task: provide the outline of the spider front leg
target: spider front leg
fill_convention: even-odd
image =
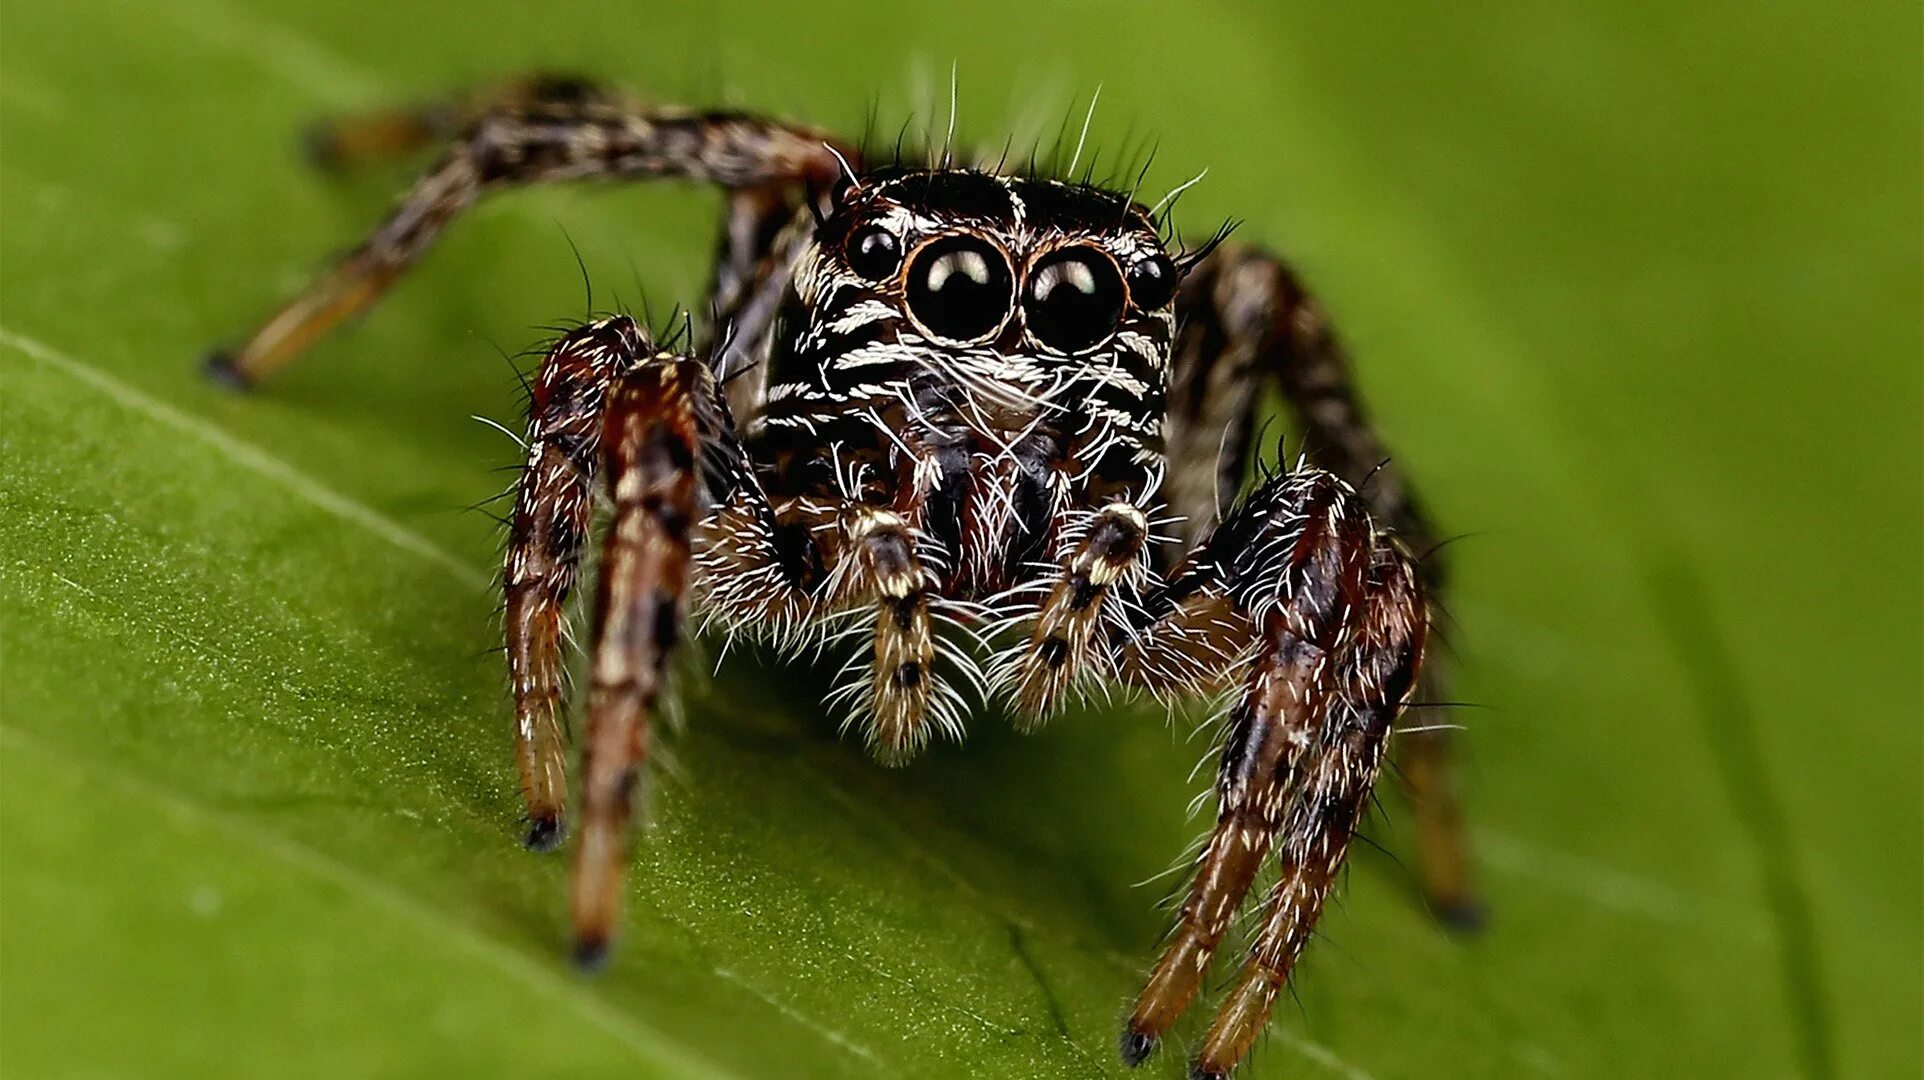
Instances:
[[[1285,886],[1245,973],[1195,1063],[1195,1076],[1223,1076],[1245,1057],[1314,922],[1372,785],[1389,722],[1403,705],[1421,658],[1426,615],[1412,566],[1399,549],[1375,528],[1355,492],[1329,473],[1308,469],[1272,479],[1237,507],[1149,603],[1156,619],[1125,647],[1122,672],[1155,690],[1208,681],[1209,663],[1198,654],[1254,654],[1230,720],[1217,778],[1218,815],[1172,935],[1128,1019],[1120,1049],[1130,1065],[1144,1060],[1197,995],[1220,943],[1272,846],[1280,849]]]
[[[1431,523],[1408,478],[1380,439],[1355,385],[1347,355],[1326,311],[1291,268],[1270,252],[1228,242],[1214,249],[1185,279],[1178,300],[1179,323],[1166,424],[1172,506],[1188,520],[1192,540],[1197,539],[1240,489],[1265,384],[1278,388],[1302,430],[1308,459],[1352,484],[1365,499],[1373,516],[1422,557],[1419,571],[1430,607],[1440,613],[1446,588],[1446,570]],[[1471,877],[1453,763],[1451,731],[1440,722],[1424,722],[1397,743],[1398,772],[1416,818],[1422,890],[1431,909],[1450,926],[1468,929],[1480,924],[1482,912]],[[1433,659],[1426,667],[1418,698],[1426,703],[1444,700],[1445,667]]]
[[[209,374],[234,386],[249,386],[274,372],[339,323],[373,304],[461,212],[488,192],[532,183],[594,178],[680,177],[710,182],[732,190],[828,185],[842,167],[824,133],[753,116],[719,113],[700,114],[652,107],[572,84],[564,87],[537,85],[505,98],[467,125],[441,160],[416,184],[382,225],[234,349],[208,358]],[[434,134],[433,125],[423,121],[412,134],[368,136],[385,153]]]

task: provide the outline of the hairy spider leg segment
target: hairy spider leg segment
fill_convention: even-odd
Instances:
[[[582,829],[573,864],[572,915],[577,963],[592,967],[604,957],[619,912],[630,822],[648,750],[651,717],[663,687],[669,658],[678,637],[691,560],[690,534],[697,514],[704,429],[712,429],[714,383],[705,364],[663,353],[623,376],[609,395],[603,450],[612,514],[603,548],[583,757]]]
[[[1103,606],[1111,589],[1140,567],[1148,532],[1148,517],[1133,505],[1117,502],[1100,509],[1061,567],[1060,578],[1042,604],[1025,649],[1014,655],[1018,667],[1014,675],[1014,694],[1025,717],[1038,724],[1059,706],[1072,682],[1082,673],[1108,677],[1114,674],[1105,663],[1107,640],[1100,632],[1103,624]]]
[[[1299,424],[1310,461],[1346,480],[1364,497],[1374,519],[1423,557],[1418,571],[1433,611],[1441,608],[1446,588],[1446,565],[1436,551],[1435,531],[1407,478],[1376,433],[1354,383],[1345,350],[1327,314],[1294,271],[1275,255],[1246,245],[1224,243],[1195,266],[1184,280],[1177,301],[1180,331],[1172,355],[1172,373],[1165,427],[1172,508],[1185,516],[1191,541],[1199,539],[1240,489],[1266,381],[1277,385]],[[1481,909],[1471,877],[1452,757],[1453,734],[1417,712],[1413,726],[1428,728],[1397,740],[1401,785],[1416,817],[1422,890],[1430,907],[1449,926],[1467,930],[1481,923]],[[1425,666],[1417,701],[1443,701],[1446,670],[1434,657]]]
[[[814,219],[799,212],[800,203],[787,184],[766,184],[729,192],[709,297],[709,331],[716,338],[703,341],[696,354],[709,357],[710,366],[724,383],[734,415],[751,417],[764,398],[777,317],[803,247],[814,239]]]
[[[543,851],[557,847],[563,838],[567,788],[567,740],[564,732],[566,605],[577,576],[582,546],[588,533],[609,388],[651,348],[636,323],[625,317],[596,322],[567,334],[549,349],[532,385],[527,441],[528,455],[512,514],[504,572],[506,645],[515,716],[515,758],[528,818],[527,847]]]
[[[1205,1037],[1190,1071],[1197,1080],[1223,1080],[1244,1059],[1269,1021],[1273,1005],[1310,938],[1368,801],[1394,720],[1416,682],[1427,628],[1427,613],[1413,563],[1379,535],[1366,598],[1361,601],[1361,631],[1350,636],[1336,662],[1336,701],[1328,711],[1305,777],[1292,799],[1277,843],[1282,871],[1270,894],[1268,914],[1252,944],[1245,964]]]
[[[589,97],[540,102],[491,113],[474,123],[401,201],[386,222],[262,325],[237,349],[208,357],[209,375],[231,386],[246,387],[270,375],[342,321],[374,303],[460,213],[487,191],[540,182],[596,178],[678,177],[709,182],[734,190],[788,183],[826,189],[842,168],[825,133],[735,113],[698,114]]]
[[[589,100],[618,101],[620,94],[581,76],[557,73],[531,73],[441,100],[364,111],[325,119],[310,126],[304,134],[304,147],[311,163],[320,169],[335,170],[375,163],[412,153],[452,138],[491,113],[537,105]]]
[[[841,527],[864,590],[874,593],[875,614],[868,742],[877,760],[888,765],[907,764],[928,739],[927,714],[932,686],[934,649],[930,611],[930,594],[936,579],[918,555],[915,538],[905,520],[893,511],[854,504],[843,511]]]
[[[1329,707],[1333,656],[1343,648],[1352,617],[1364,598],[1372,551],[1370,518],[1348,487],[1330,474],[1308,470],[1274,479],[1236,508],[1192,562],[1212,565],[1229,597],[1260,629],[1259,645],[1240,700],[1231,715],[1217,778],[1218,820],[1198,859],[1195,874],[1172,935],[1128,1019],[1120,1048],[1131,1065],[1141,1062],[1196,997],[1216,951],[1281,826],[1287,800],[1300,781],[1304,753],[1317,741]]]

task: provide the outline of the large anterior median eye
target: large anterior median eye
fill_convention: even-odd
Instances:
[[[1107,339],[1117,327],[1124,306],[1125,292],[1121,274],[1110,257],[1090,247],[1070,247],[1051,253],[1036,263],[1030,271],[1023,306],[1028,331],[1042,344],[1058,352],[1075,353],[1088,349]]]
[[[1008,264],[999,250],[984,240],[970,236],[952,236],[932,241],[917,252],[908,270],[906,286],[910,312],[923,327],[939,337],[966,342],[984,337],[1000,327],[1011,308],[1012,278]]]

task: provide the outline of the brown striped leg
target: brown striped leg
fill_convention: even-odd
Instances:
[[[1177,306],[1181,332],[1175,347],[1166,432],[1170,461],[1171,507],[1188,517],[1191,537],[1199,537],[1240,487],[1265,382],[1277,385],[1300,425],[1311,462],[1342,477],[1362,493],[1374,517],[1420,557],[1424,590],[1435,607],[1445,596],[1445,567],[1436,549],[1434,531],[1409,482],[1375,432],[1352,379],[1344,349],[1322,307],[1285,263],[1265,251],[1224,243],[1186,276]],[[1398,759],[1405,792],[1417,817],[1422,888],[1430,907],[1449,925],[1466,929],[1479,923],[1481,909],[1471,880],[1452,762],[1452,737],[1439,710],[1418,710],[1410,716],[1410,726],[1429,729],[1398,740]],[[1444,701],[1444,668],[1432,663],[1415,697],[1420,701]]]
[[[1144,604],[1156,621],[1141,631],[1125,673],[1195,672],[1192,618],[1214,619],[1228,638],[1216,647],[1226,652],[1241,649],[1240,635],[1255,630],[1255,652],[1239,703],[1232,713],[1217,782],[1219,813],[1175,929],[1128,1020],[1120,1046],[1126,1062],[1139,1064],[1194,1000],[1221,940],[1274,840],[1292,795],[1302,785],[1309,752],[1322,738],[1339,672],[1332,662],[1359,627],[1370,582],[1374,529],[1362,504],[1349,487],[1326,472],[1310,469],[1274,478],[1253,492],[1175,572],[1162,593]],[[1178,651],[1176,657],[1162,660],[1144,654],[1161,647]],[[1221,604],[1232,605],[1239,618],[1226,619]]]
[[[467,128],[492,113],[535,106],[594,100],[615,102],[621,95],[580,76],[536,72],[445,99],[391,108],[374,109],[325,119],[310,127],[304,137],[306,151],[316,168],[341,169],[382,162],[450,141]]]
[[[362,243],[273,316],[236,349],[209,357],[209,373],[231,385],[248,386],[271,374],[343,320],[373,304],[456,216],[486,192],[532,183],[592,178],[682,177],[740,190],[776,184],[826,186],[841,168],[821,132],[740,114],[694,114],[589,96],[578,100],[545,101],[492,113],[472,124],[384,222]]]
[[[1108,641],[1103,633],[1103,606],[1111,589],[1141,567],[1149,527],[1145,515],[1134,506],[1119,501],[1098,511],[1063,563],[1060,578],[1042,604],[1024,647],[1009,654],[1009,667],[997,673],[997,681],[1008,684],[1027,717],[1038,723],[1057,707],[1077,678],[1087,674],[1109,677],[1115,673],[1099,660]]]
[[[1414,567],[1397,548],[1378,538],[1367,595],[1353,609],[1360,624],[1333,658],[1335,692],[1319,714],[1313,735],[1317,744],[1287,811],[1277,846],[1282,871],[1270,894],[1268,915],[1258,932],[1242,970],[1206,1034],[1190,1071],[1195,1080],[1221,1080],[1246,1058],[1313,931],[1365,808],[1381,761],[1388,732],[1414,684],[1421,659],[1428,618]]]
[[[717,428],[715,385],[705,365],[693,360],[661,354],[624,375],[610,393],[603,443],[604,467],[613,508],[600,568],[583,759],[582,829],[573,864],[572,909],[576,961],[591,968],[604,958],[620,908],[630,822],[649,746],[650,723],[677,638],[691,562],[690,537],[698,509],[704,436]]]
[[[528,817],[527,846],[548,851],[561,842],[567,793],[567,744],[563,729],[565,611],[592,511],[592,485],[597,471],[608,391],[619,376],[646,357],[651,347],[633,320],[623,317],[587,325],[563,337],[549,351],[533,383],[527,443],[528,456],[514,508],[504,571],[506,644],[515,709],[515,756]]]

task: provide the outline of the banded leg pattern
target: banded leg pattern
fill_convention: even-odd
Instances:
[[[569,333],[550,348],[533,383],[527,441],[528,455],[513,511],[504,572],[506,647],[515,712],[515,758],[528,818],[527,846],[549,851],[562,841],[567,793],[567,743],[564,731],[566,604],[577,577],[581,551],[588,532],[609,390],[620,376],[647,355],[647,340],[633,320],[623,317],[598,322]]]
[[[697,113],[647,107],[597,92],[512,103],[475,120],[367,238],[277,312],[236,349],[213,353],[207,362],[210,375],[236,388],[251,385],[273,373],[341,322],[373,304],[455,219],[488,191],[540,182],[673,176],[741,189],[787,184],[825,187],[840,171],[825,134],[757,117],[730,113]]]
[[[1313,925],[1372,788],[1389,725],[1407,697],[1421,658],[1426,615],[1412,564],[1387,536],[1378,533],[1353,490],[1329,473],[1307,470],[1273,479],[1239,505],[1173,579],[1191,590],[1205,577],[1257,628],[1256,653],[1239,703],[1232,712],[1217,779],[1218,819],[1200,857],[1175,930],[1126,1023],[1120,1050],[1130,1064],[1142,1062],[1197,996],[1212,960],[1262,863],[1275,849],[1284,869],[1271,916],[1195,1064],[1195,1076],[1223,1076],[1246,1056]]]
[[[711,408],[716,389],[706,366],[690,359],[661,354],[624,376],[611,393],[604,439],[607,486],[613,509],[603,549],[582,766],[582,831],[573,862],[572,913],[577,963],[594,967],[605,955],[618,914],[628,851],[629,827],[648,754],[651,721],[679,635],[691,559],[690,536],[699,508],[705,409]]]

